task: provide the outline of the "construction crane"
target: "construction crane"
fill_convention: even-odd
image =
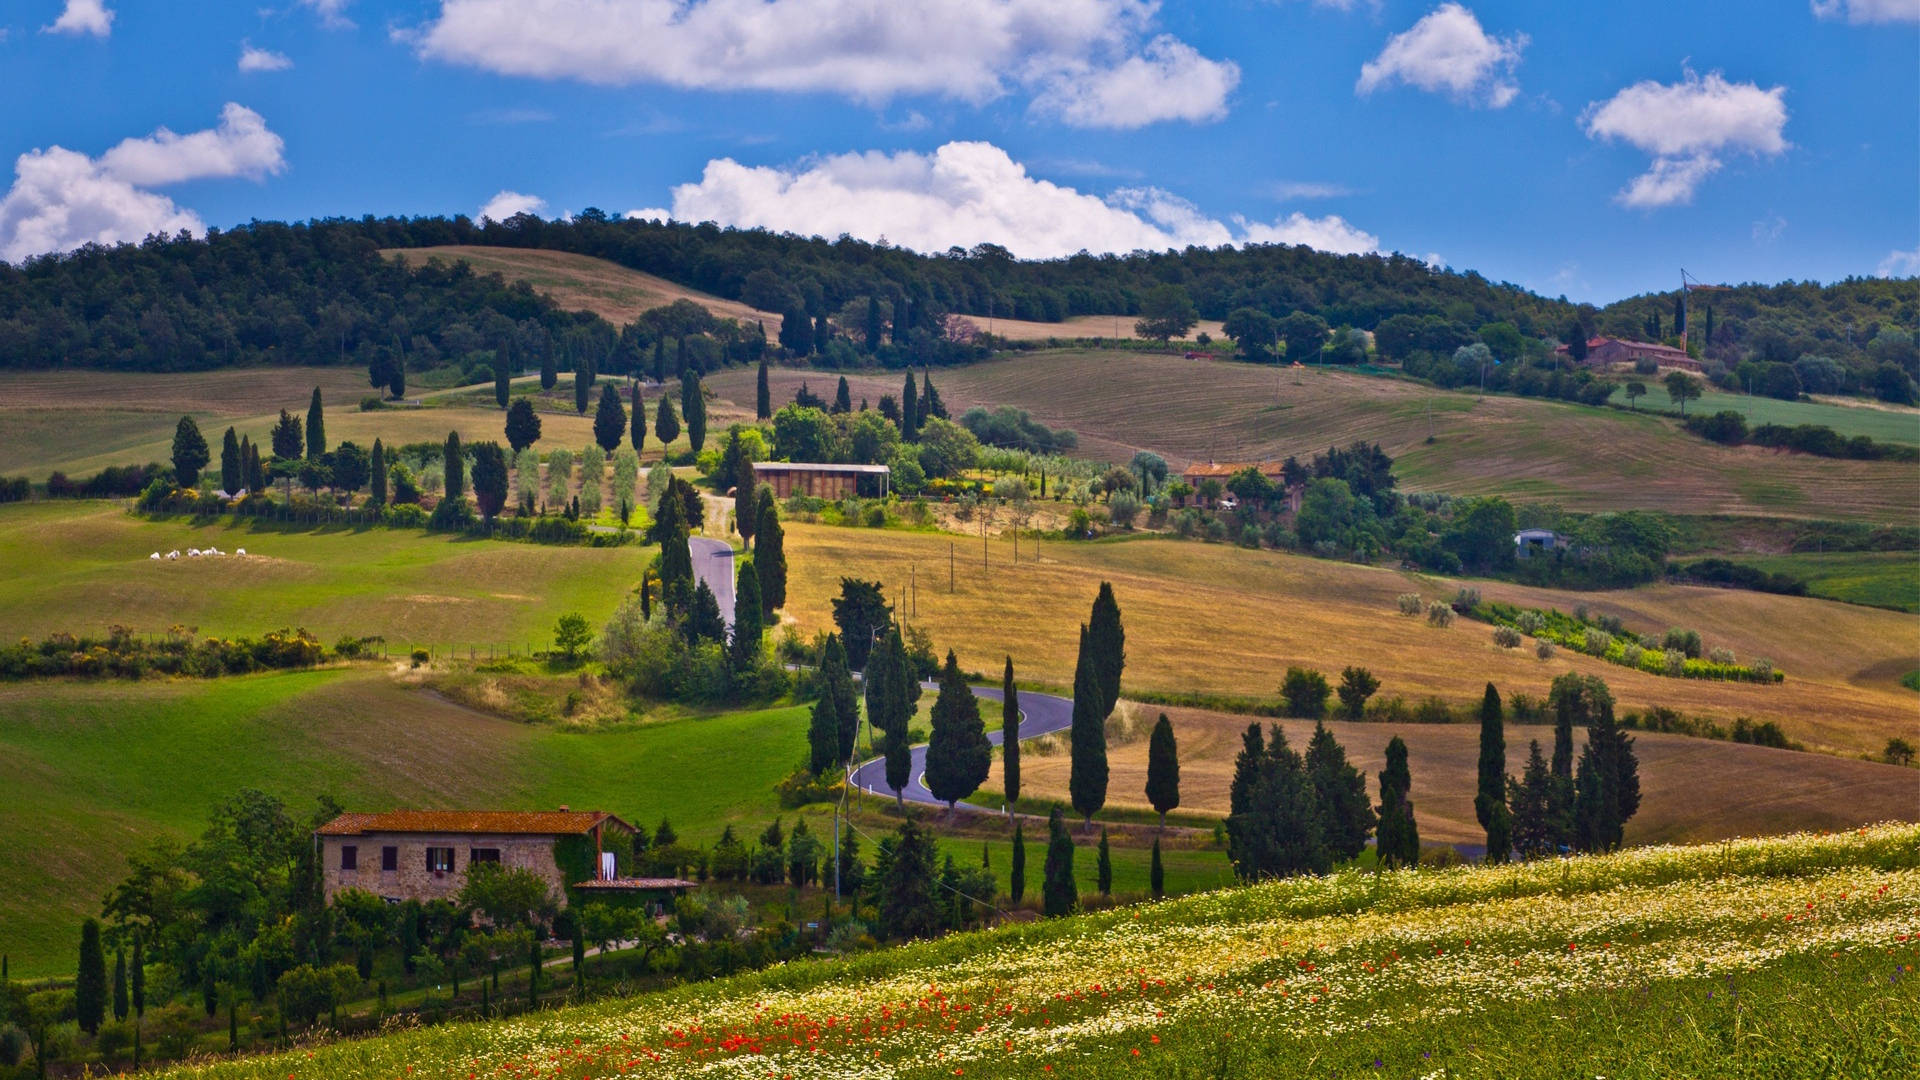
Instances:
[[[1690,319],[1690,294],[1695,291],[1729,291],[1730,287],[1722,285],[1703,283],[1681,268],[1681,284],[1680,325],[1676,327],[1676,333],[1684,342],[1687,338]]]

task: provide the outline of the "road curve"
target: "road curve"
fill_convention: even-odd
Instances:
[[[698,536],[691,536],[688,541],[693,569],[697,579],[706,583],[715,596],[722,618],[730,631],[733,623],[735,600],[735,565],[734,552],[730,544],[724,541]]]
[[[1018,699],[1023,714],[1020,729],[1022,741],[1069,729],[1072,721],[1073,704],[1070,699],[1035,692],[1021,691]],[[909,776],[904,794],[905,800],[927,805],[945,806],[943,802],[935,798],[924,783],[927,745],[912,746]],[[857,788],[886,797],[894,797],[895,789],[887,783],[884,758],[876,758],[855,766],[850,775],[851,783]],[[1001,688],[972,687],[974,694],[985,703],[999,704],[1003,697]],[[997,727],[987,732],[989,743],[999,747],[1004,735]],[[988,808],[962,802],[955,804],[958,809],[987,812]],[[937,685],[927,681],[922,688],[937,691]]]

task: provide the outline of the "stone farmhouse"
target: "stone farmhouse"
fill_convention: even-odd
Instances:
[[[1194,490],[1193,504],[1207,509],[1211,503],[1199,493],[1201,484],[1208,479],[1215,480],[1224,486],[1231,477],[1247,468],[1254,468],[1274,486],[1286,490],[1290,512],[1298,513],[1302,492],[1298,487],[1288,488],[1285,482],[1282,463],[1275,461],[1249,462],[1196,462],[1187,466],[1180,475],[1181,480]]]
[[[1702,365],[1682,349],[1664,344],[1628,341],[1622,339],[1596,337],[1588,340],[1585,367],[1609,368],[1642,360],[1651,360],[1662,367],[1678,368],[1698,372]],[[1567,345],[1556,346],[1556,353],[1563,356],[1571,354]]]
[[[557,902],[565,905],[568,890],[618,892],[621,896],[659,900],[682,892],[694,883],[674,879],[620,878],[617,870],[628,861],[636,829],[615,815],[601,811],[574,811],[564,807],[554,811],[401,811],[340,815],[314,831],[322,861],[324,895],[329,902],[342,890],[360,889],[390,901],[452,899],[462,890],[469,867],[482,862],[531,871],[547,881]],[[583,862],[590,857],[585,881],[569,881],[562,862]],[[563,843],[575,846],[572,857],[561,852]]]

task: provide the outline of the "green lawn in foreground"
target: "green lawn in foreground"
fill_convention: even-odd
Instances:
[[[1845,552],[1841,553],[1804,553],[1743,558],[1738,560],[1769,572],[1788,574],[1806,582],[1811,595],[1854,603],[1920,614],[1920,556],[1912,552]]]
[[[1743,414],[1751,427],[1766,423],[1789,425],[1810,424],[1828,426],[1843,436],[1867,435],[1877,441],[1911,444],[1920,443],[1920,412],[1861,405],[1856,406],[1782,400],[1755,395],[1739,394],[1708,388],[1699,399],[1687,402],[1687,415],[1710,414],[1728,409]],[[1648,393],[1635,403],[1642,409],[1679,411],[1667,395],[1663,384],[1655,378],[1643,377]],[[1612,400],[1623,405],[1628,402],[1623,389]]]

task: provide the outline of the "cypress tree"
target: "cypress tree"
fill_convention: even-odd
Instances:
[[[1180,801],[1178,752],[1175,738],[1168,716],[1161,713],[1150,735],[1145,792],[1149,801],[1159,816],[1159,827],[1164,831],[1166,814],[1177,807]]]
[[[705,580],[699,580],[694,588],[692,604],[684,627],[690,644],[705,642],[723,644],[725,640],[725,625],[719,609],[717,598]]]
[[[1152,899],[1161,899],[1165,893],[1164,871],[1162,859],[1160,838],[1157,834],[1152,842],[1149,876],[1149,889]]]
[[[117,1022],[125,1020],[130,1010],[130,1001],[128,992],[126,955],[123,948],[116,948],[112,987],[112,1002],[113,1014]]]
[[[493,368],[496,404],[503,409],[507,408],[511,394],[511,367],[514,362],[512,346],[510,339],[504,339],[496,349]]]
[[[274,458],[283,461],[291,461],[302,456],[304,441],[300,422],[293,417],[283,408],[280,413],[280,417],[271,431],[271,447]]]
[[[1672,330],[1674,335],[1679,337],[1684,341],[1687,335],[1685,297],[1687,292],[1683,289],[1676,291]]]
[[[765,420],[771,418],[769,369],[766,361],[763,357],[758,366],[756,389],[756,419]]]
[[[869,294],[865,325],[865,341],[866,351],[870,353],[876,352],[881,343],[882,323],[880,304],[877,297]]]
[[[310,460],[318,460],[324,457],[327,448],[321,390],[317,385],[313,390],[305,421],[305,433],[306,457]]]
[[[939,691],[932,709],[930,738],[923,781],[935,797],[947,803],[951,814],[957,801],[971,795],[987,777],[991,762],[991,746],[986,736],[976,697],[959,670],[955,653],[950,649],[939,678]]]
[[[1640,792],[1633,738],[1615,724],[1612,696],[1597,678],[1589,677],[1589,692],[1593,698],[1592,714],[1575,781],[1576,842],[1582,850],[1597,852],[1613,851],[1622,844],[1625,824],[1638,811]]]
[[[173,440],[171,458],[174,466],[175,480],[180,487],[189,488],[197,486],[201,470],[206,466],[210,457],[207,444],[196,423],[190,416],[182,416],[177,425]]]
[[[1006,657],[1002,691],[1002,728],[1003,784],[1008,805],[1017,804],[1020,788],[1020,711],[1012,661],[1010,655]]]
[[[1073,709],[1070,733],[1071,756],[1069,784],[1071,803],[1090,828],[1092,815],[1104,806],[1109,774],[1105,733],[1105,714],[1098,709],[1100,689],[1096,681],[1087,627],[1082,626],[1074,686]]]
[[[591,376],[583,361],[576,359],[573,374],[573,383],[574,401],[577,414],[584,415],[587,411],[590,403],[589,392],[591,385]]]
[[[838,717],[832,692],[823,692],[814,704],[810,713],[808,730],[809,762],[810,771],[816,776],[822,775],[835,764],[838,739]]]
[[[821,677],[824,688],[833,701],[835,716],[835,761],[851,761],[857,739],[860,717],[858,696],[855,690],[844,642],[838,635],[829,635],[823,654]]]
[[[1571,848],[1577,843],[1576,794],[1574,771],[1573,731],[1576,725],[1585,727],[1591,723],[1596,711],[1596,690],[1603,696],[1610,711],[1612,702],[1604,682],[1569,672],[1556,678],[1550,686],[1549,705],[1555,712],[1554,742],[1550,764],[1550,784],[1547,816],[1552,846],[1557,850]]]
[[[1531,740],[1528,761],[1521,779],[1507,779],[1507,796],[1511,819],[1511,838],[1513,850],[1523,858],[1537,858],[1553,852],[1553,839],[1549,819],[1552,777],[1538,740]]]
[[[129,975],[131,1004],[136,1017],[143,1017],[145,1001],[145,972],[143,942],[141,938],[135,935]]]
[[[1110,583],[1103,581],[1096,596],[1087,628],[1093,672],[1099,692],[1097,709],[1102,720],[1110,715],[1117,703],[1125,660],[1125,635],[1120,612]]]
[[[457,500],[463,497],[466,489],[464,457],[457,431],[450,431],[443,447],[444,494],[445,500]]]
[[[78,1026],[89,1035],[97,1034],[104,1020],[107,1006],[108,983],[99,925],[97,919],[89,918],[82,923],[77,972],[74,985],[74,1007]]]
[[[685,504],[678,492],[679,480],[675,478],[661,499],[653,533],[662,547],[658,562],[662,597],[668,611],[677,617],[685,614],[694,589],[691,557],[688,541],[689,530],[685,518]]]
[[[1411,784],[1406,745],[1397,734],[1390,741],[1386,749],[1386,767],[1378,776],[1380,798],[1378,838],[1376,845],[1381,864],[1388,867],[1416,866],[1419,858],[1419,842],[1413,804],[1409,796]]]
[[[757,519],[754,534],[754,559],[759,569],[763,607],[768,618],[778,609],[784,607],[787,590],[787,568],[784,552],[784,534],[771,488],[763,486],[759,489]]]
[[[697,454],[703,449],[706,435],[706,409],[702,384],[697,373],[690,372],[682,378],[683,414],[692,451]]]
[[[835,397],[829,411],[836,414],[850,413],[852,409],[850,386],[846,378],[843,374],[838,381]]]
[[[1051,811],[1049,819],[1049,837],[1043,873],[1043,916],[1048,917],[1059,917],[1071,914],[1078,904],[1077,885],[1073,874],[1074,845],[1064,824],[1060,808],[1056,805]]]
[[[631,388],[630,407],[630,441],[636,457],[643,451],[646,436],[647,422],[644,397],[640,384],[636,382]]]
[[[398,400],[404,398],[406,387],[406,367],[404,355],[396,350],[389,370],[390,378],[388,388],[391,399]]]
[[[504,434],[515,455],[540,440],[542,432],[542,423],[530,399],[524,397],[511,401],[508,408],[504,428]]]
[[[387,503],[389,495],[389,485],[388,466],[382,440],[376,438],[371,454],[370,471],[370,500],[373,506],[383,506]]]
[[[557,383],[558,370],[555,349],[550,345],[542,351],[540,374],[540,385],[543,391],[551,391]]]
[[[663,455],[667,452],[669,445],[680,436],[681,425],[675,413],[670,399],[663,393],[659,402],[654,433],[662,445]]]
[[[603,392],[597,407],[593,427],[595,440],[609,456],[622,442],[627,426],[627,416],[615,386],[611,382],[603,387]]]
[[[1486,833],[1487,848],[1486,859],[1491,862],[1505,862],[1512,847],[1510,814],[1506,803],[1507,785],[1502,701],[1496,688],[1490,681],[1486,686],[1480,713],[1481,723],[1478,768],[1478,787],[1475,802],[1476,817]]]
[[[1010,862],[1009,896],[1012,903],[1017,905],[1023,900],[1025,887],[1025,870],[1026,858],[1024,845],[1023,826],[1017,822],[1012,844],[1012,852]]]
[[[869,683],[868,702],[869,723],[883,731],[885,738],[885,772],[888,784],[895,792],[897,805],[904,807],[903,790],[910,777],[911,758],[908,732],[918,694],[918,686],[913,676],[899,627],[893,626],[874,651],[879,654],[880,664],[870,655],[865,676]]]
[[[751,560],[746,560],[737,575],[734,603],[734,616],[729,658],[736,673],[747,673],[755,669],[760,658],[763,632],[762,609],[757,573]]]
[[[1103,826],[1097,851],[1096,873],[1098,890],[1102,896],[1110,897],[1112,893],[1112,868],[1107,828]]]
[[[930,368],[923,368],[923,380],[919,404],[921,420],[931,417],[948,420],[948,413],[940,398],[937,390],[931,382]]]
[[[651,368],[651,380],[657,384],[663,384],[665,379],[666,365],[664,345],[664,336],[655,339],[652,355]]]
[[[918,407],[918,391],[911,370],[907,370],[901,400],[901,429],[903,440],[914,441],[917,437],[921,419]]]
[[[1304,760],[1308,776],[1312,785],[1321,825],[1321,836],[1333,862],[1355,859],[1365,850],[1367,838],[1374,831],[1376,816],[1368,800],[1364,776],[1347,761],[1343,748],[1322,723],[1318,721]]]
[[[221,454],[221,467],[222,489],[230,494],[237,493],[245,484],[243,473],[243,461],[235,429],[230,426],[225,432]]]

